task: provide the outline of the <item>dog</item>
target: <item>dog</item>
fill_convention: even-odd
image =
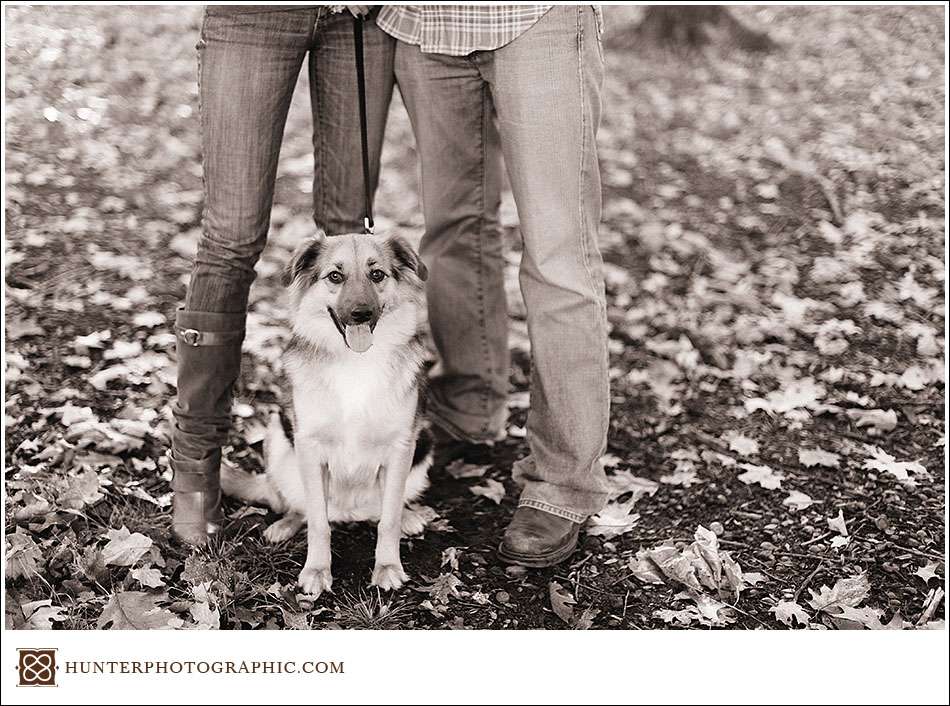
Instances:
[[[292,334],[283,353],[284,396],[282,412],[271,415],[265,442],[265,474],[254,474],[226,467],[221,474],[224,493],[287,514],[264,531],[269,542],[280,542],[307,526],[307,556],[297,583],[304,592],[317,596],[332,588],[330,522],[378,521],[372,586],[395,591],[408,579],[400,559],[400,536],[420,533],[426,520],[408,504],[428,487],[427,472],[432,460],[431,437],[422,420],[420,405],[425,355],[421,334],[427,267],[403,237],[353,234],[328,237],[322,233],[298,247],[283,274],[288,288]]]

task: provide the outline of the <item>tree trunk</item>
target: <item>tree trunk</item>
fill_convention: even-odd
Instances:
[[[743,49],[753,51],[767,51],[775,48],[776,44],[766,33],[748,27],[740,21],[724,6],[649,6],[636,30],[638,38],[662,44],[671,44],[683,47],[698,47],[716,40],[730,42]]]

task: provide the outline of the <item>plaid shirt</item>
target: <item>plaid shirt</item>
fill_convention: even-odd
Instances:
[[[384,6],[378,15],[377,25],[396,39],[419,46],[423,52],[462,56],[481,50],[493,50],[505,46],[529,29],[553,6],[549,5],[420,5]]]

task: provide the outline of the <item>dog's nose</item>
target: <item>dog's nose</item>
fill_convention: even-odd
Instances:
[[[372,319],[373,313],[371,309],[367,308],[357,308],[352,311],[350,315],[351,321],[356,324],[364,324],[368,322]]]

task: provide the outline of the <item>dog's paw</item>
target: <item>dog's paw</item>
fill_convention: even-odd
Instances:
[[[411,508],[404,508],[401,519],[401,533],[403,537],[410,537],[418,535],[422,533],[427,525],[425,517],[419,512]]]
[[[312,595],[315,598],[325,591],[331,592],[333,579],[331,573],[330,568],[310,567],[305,566],[301,572],[298,579],[298,584],[304,593]]]
[[[395,590],[401,587],[408,579],[407,575],[400,564],[377,564],[373,573],[371,584],[383,590]]]
[[[300,517],[295,515],[288,515],[278,520],[266,528],[263,533],[264,537],[268,542],[277,543],[289,539],[298,533],[304,524]]]

